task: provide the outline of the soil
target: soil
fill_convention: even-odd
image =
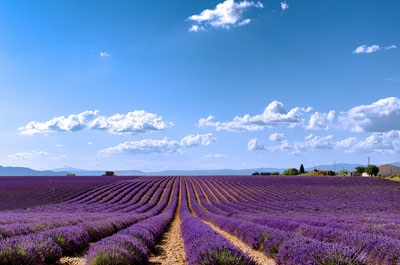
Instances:
[[[179,215],[181,196],[179,195],[179,204],[173,220],[168,231],[164,235],[162,240],[157,245],[154,253],[152,253],[149,259],[149,265],[188,265],[185,261],[184,243],[182,237],[180,228],[181,222]]]
[[[86,259],[83,257],[62,257],[59,262],[59,265],[85,265]]]
[[[246,253],[261,265],[276,265],[275,261],[271,258],[266,257],[262,252],[253,249],[248,246],[239,239],[236,237],[226,232],[209,222],[207,222],[203,220],[203,222],[204,222],[217,232],[223,236],[230,242],[235,246],[242,250],[245,254]]]

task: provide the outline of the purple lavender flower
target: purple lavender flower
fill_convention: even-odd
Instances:
[[[90,238],[86,231],[82,228],[77,226],[71,226],[69,227],[65,227],[52,229],[43,233],[43,235],[49,237],[62,248],[64,255],[74,255],[84,250],[89,244]]]
[[[44,265],[44,260],[38,249],[33,241],[29,237],[25,236],[11,238],[1,241],[0,242],[0,264],[7,265]]]
[[[149,253],[149,251],[145,244],[137,238],[132,237],[124,235],[116,235],[104,239],[98,242],[92,246],[89,250],[86,264],[91,265],[125,265],[136,264],[141,265],[147,264]]]

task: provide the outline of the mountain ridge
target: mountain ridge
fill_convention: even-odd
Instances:
[[[158,175],[162,176],[167,175],[250,175],[255,172],[278,172],[282,173],[286,168],[281,168],[263,167],[261,168],[235,169],[218,169],[196,170],[164,170],[160,171],[146,172],[139,170],[112,170],[117,175]],[[64,176],[68,174],[74,174],[82,176],[98,176],[104,174],[106,170],[91,170],[79,169],[67,166],[50,170],[36,170],[26,167],[6,167],[0,166],[0,176]],[[339,163],[335,164],[321,165],[305,168],[306,171],[311,171],[315,169],[324,170],[330,170],[338,172],[342,170],[354,171],[356,167],[362,164],[356,164]],[[400,162],[392,162],[391,165],[400,166]]]

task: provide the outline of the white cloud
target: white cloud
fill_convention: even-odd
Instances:
[[[307,107],[305,110],[306,113],[308,113],[312,111],[313,109],[313,107]]]
[[[379,45],[373,45],[369,46],[365,45],[362,45],[358,47],[353,51],[353,53],[357,54],[368,53],[366,54],[370,53],[373,53],[380,50],[381,49]]]
[[[248,18],[243,18],[244,11],[252,7],[257,8],[263,8],[263,4],[261,2],[257,2],[249,1],[245,0],[240,2],[236,2],[233,0],[225,0],[224,2],[219,4],[213,9],[208,9],[204,10],[199,14],[191,16],[187,19],[194,22],[197,24],[192,25],[189,31],[196,32],[201,28],[207,25],[217,28],[229,29],[233,26],[242,26],[248,24],[251,20]]]
[[[309,135],[304,142],[299,141],[295,141],[291,143],[287,141],[282,142],[282,144],[278,146],[270,147],[265,148],[271,151],[280,151],[287,152],[291,154],[299,155],[308,153],[316,149],[322,150],[326,150],[333,149],[336,143],[333,141],[334,137],[333,135],[323,136],[325,137]]]
[[[386,46],[385,49],[388,50],[393,49],[397,49],[397,46],[395,45],[389,45],[391,46]]]
[[[369,105],[364,105],[353,107],[347,111],[339,112],[332,110],[328,112],[312,112],[312,107],[304,108],[296,107],[287,112],[281,102],[274,101],[267,106],[263,113],[252,116],[248,113],[243,116],[235,116],[232,120],[223,122],[215,120],[215,117],[211,115],[206,118],[199,119],[197,126],[202,127],[213,127],[218,131],[246,132],[259,131],[263,130],[268,127],[284,124],[289,128],[300,128],[308,130],[346,130],[354,132],[385,132],[395,130],[400,130],[400,99],[396,97],[387,97],[379,100]]]
[[[262,114],[251,116],[247,114],[241,117],[236,115],[232,121],[226,122],[214,122],[214,116],[210,116],[204,119],[205,118],[200,119],[197,125],[200,127],[207,127],[205,126],[213,127],[217,130],[236,131],[256,131],[263,130],[265,126],[272,126],[283,123],[290,124],[294,124],[302,122],[301,117],[302,113],[307,110],[297,107],[292,109],[287,113],[282,103],[277,101],[274,101],[267,106]]]
[[[252,151],[257,150],[264,150],[272,152],[285,152],[294,155],[301,155],[306,154],[315,150],[328,150],[336,148],[336,143],[334,140],[335,137],[333,135],[323,136],[315,136],[311,134],[309,136],[305,137],[305,141],[296,141],[290,142],[287,140],[282,140],[279,145],[270,146],[266,146],[262,144],[256,139],[251,139],[248,143],[248,150]]]
[[[21,152],[6,156],[9,163],[18,166],[26,164],[33,164],[40,161],[47,160],[45,161],[52,160],[60,160],[64,159],[67,155],[63,155],[51,153],[44,151],[31,151],[27,152]]]
[[[21,152],[10,155],[7,156],[9,161],[20,162],[30,162],[33,158],[38,157],[49,156],[50,154],[50,153],[43,151],[30,151],[28,152]]]
[[[386,132],[394,130],[400,130],[400,99],[395,97],[390,97],[381,99],[369,105],[363,105],[355,107],[351,109],[347,112],[341,114],[339,118],[339,125],[341,128],[348,129],[355,132]]]
[[[87,111],[77,114],[72,114],[67,117],[63,116],[56,117],[46,122],[41,122],[33,121],[24,126],[19,128],[21,135],[29,135],[44,134],[52,132],[68,131],[72,132],[79,131],[86,129],[90,129],[105,130],[113,134],[132,134],[143,133],[147,131],[162,130],[173,125],[172,123],[164,122],[162,117],[155,114],[146,112],[142,110],[130,112],[126,114],[116,114],[108,117],[99,115],[99,110]]]
[[[110,154],[123,153],[138,154],[161,153],[178,153],[182,152],[182,147],[178,141],[171,141],[165,138],[161,140],[146,139],[139,141],[135,141],[125,142],[118,145],[114,147],[111,147],[101,150],[100,153]]]
[[[306,140],[309,140],[313,138],[315,136],[312,134],[307,135],[304,139]]]
[[[348,137],[337,141],[333,135],[323,136],[315,136],[311,134],[305,137],[305,141],[296,141],[290,142],[284,139],[279,145],[271,146],[265,146],[256,139],[253,139],[248,142],[248,150],[252,151],[257,150],[266,150],[272,152],[284,152],[296,155],[306,154],[314,151],[315,150],[341,150],[346,153],[359,153],[363,154],[368,153],[377,153],[400,154],[400,129],[387,132],[379,133],[374,133],[368,136],[364,139],[360,140],[355,137]]]
[[[251,21],[251,19],[246,19],[242,20],[242,21],[238,23],[238,26],[243,26],[249,24]]]
[[[203,135],[189,135],[185,137],[180,141],[172,140],[168,140],[166,137],[161,140],[146,139],[138,141],[131,141],[122,143],[114,147],[110,147],[102,150],[98,153],[109,154],[116,154],[120,153],[137,154],[164,153],[170,154],[179,153],[183,153],[186,148],[198,146],[207,146],[216,141],[216,138],[211,134],[207,134]]]
[[[265,146],[261,144],[258,140],[259,139],[254,138],[254,139],[249,140],[248,145],[248,149],[249,151],[260,150],[265,150]]]
[[[327,113],[322,113],[316,112],[309,118],[308,125],[305,127],[308,129],[329,129],[329,124],[332,123],[332,122],[335,117],[335,112],[336,111],[332,110]]]
[[[216,140],[215,136],[212,135],[214,134],[208,133],[210,134],[196,135],[191,134],[185,137],[181,140],[181,145],[186,147],[199,146],[207,146],[215,142]]]
[[[215,154],[208,154],[203,157],[207,158],[226,158],[227,156],[228,155],[217,153]]]
[[[394,130],[388,132],[378,133],[374,133],[363,140],[359,140],[354,137],[349,137],[343,140],[337,142],[335,148],[344,150],[347,153],[367,153],[371,152],[378,153],[386,153],[393,154],[400,153],[400,130]]]
[[[112,56],[107,52],[101,52],[98,54],[102,57],[107,57]]]
[[[269,140],[272,141],[280,141],[284,139],[284,134],[274,133],[275,134],[271,134],[269,137]]]
[[[289,6],[286,1],[282,1],[284,2],[281,2],[281,9],[284,10],[288,9],[289,7]]]
[[[303,143],[300,143],[300,145],[302,145],[305,147],[310,147],[316,149],[331,149],[333,148],[335,144],[333,140],[335,136],[331,135],[327,135],[329,136],[322,137],[320,136],[316,136]]]
[[[194,32],[203,31],[206,29],[202,26],[197,25],[193,25],[189,28],[189,32]]]

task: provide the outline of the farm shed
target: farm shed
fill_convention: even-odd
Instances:
[[[400,167],[394,166],[389,164],[386,164],[378,166],[379,170],[379,174],[384,176],[395,175],[399,175],[400,173]]]

